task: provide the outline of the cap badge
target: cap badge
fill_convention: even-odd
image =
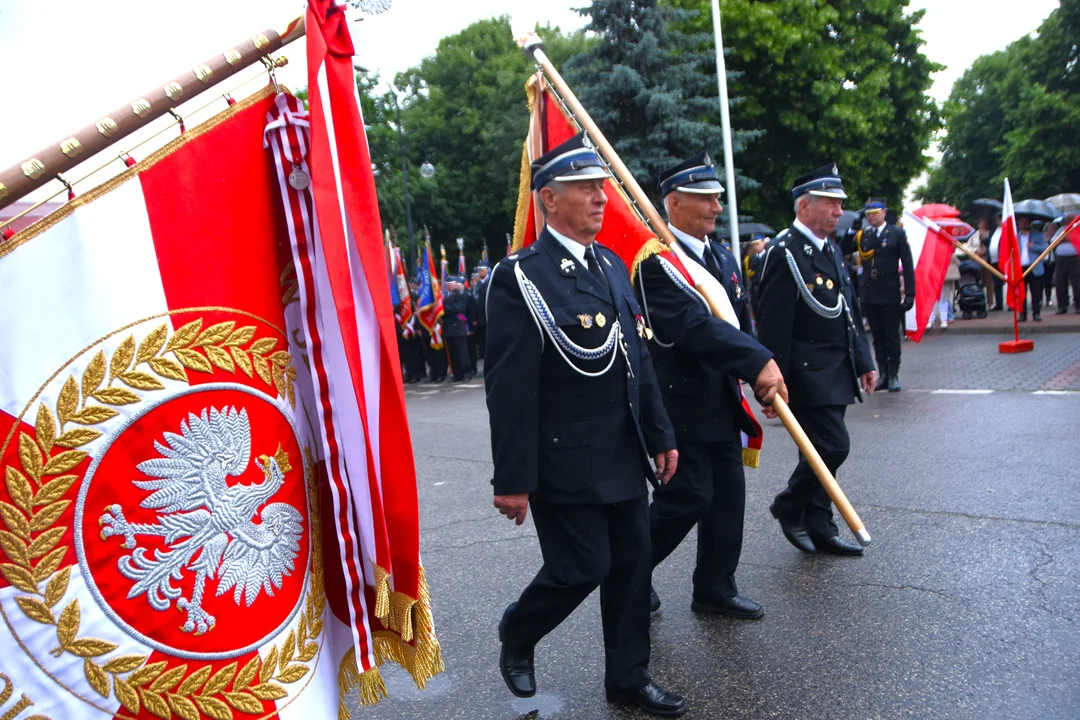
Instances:
[[[586,314],[581,314],[577,316],[581,324],[584,329],[588,329],[592,327],[593,323],[593,316]]]
[[[714,164],[712,159],[710,155],[706,152],[704,156],[703,161],[706,166],[711,166]]]
[[[590,149],[595,148],[592,142],[587,135],[583,135],[582,139],[582,143],[583,147]]]
[[[837,165],[835,163],[832,167],[832,171],[833,175],[837,175],[839,174]]]
[[[601,313],[597,313],[595,317],[595,321],[598,327],[602,328],[606,325],[607,321],[606,317]]]

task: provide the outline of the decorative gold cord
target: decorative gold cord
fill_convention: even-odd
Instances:
[[[632,264],[630,276],[633,284],[637,285],[638,271],[641,263],[650,257],[668,251],[668,247],[658,239],[654,238],[642,245],[635,257]]]

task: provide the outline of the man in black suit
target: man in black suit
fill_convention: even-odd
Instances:
[[[729,250],[706,237],[715,227],[723,187],[709,154],[700,153],[661,174],[659,183],[671,229],[683,253],[657,253],[640,261],[635,283],[653,337],[651,350],[666,407],[675,429],[680,458],[678,470],[670,483],[654,493],[650,511],[653,568],[672,552],[694,526],[698,526],[697,563],[693,578],[692,611],[756,620],[765,614],[760,604],[738,594],[734,575],[742,548],[745,501],[745,481],[741,432],[756,437],[761,431],[744,405],[739,379],[752,383],[756,394],[769,404],[777,392],[787,399],[782,377],[771,352],[753,338],[747,294],[740,283],[737,262]],[[681,273],[682,262],[694,262],[705,268],[729,297],[740,327],[713,316],[702,297]],[[661,602],[655,591],[651,594],[651,609],[658,609]]]
[[[850,450],[850,439],[843,419],[847,408],[862,391],[871,395],[877,379],[858,308],[854,305],[850,274],[844,269],[841,249],[829,238],[842,214],[842,200],[847,197],[834,163],[797,178],[792,189],[797,217],[787,233],[772,243],[763,266],[757,310],[759,340],[772,351],[788,386],[792,412],[834,476]],[[846,555],[862,555],[862,547],[841,539],[832,515],[831,501],[805,458],[801,456],[785,490],[777,495],[770,509],[788,540],[804,553],[823,552]]]
[[[478,359],[483,359],[485,355],[487,322],[486,303],[489,285],[489,266],[487,260],[481,260],[477,267],[477,279],[474,285],[474,293],[476,300],[476,307],[474,339]]]
[[[450,356],[452,375],[455,382],[466,380],[472,375],[467,340],[471,322],[471,312],[470,307],[472,299],[463,289],[463,277],[449,275],[446,279],[448,291],[444,299],[443,329],[445,339]]]
[[[674,434],[660,394],[628,272],[616,253],[593,242],[603,223],[606,173],[596,153],[580,134],[534,161],[531,178],[547,223],[536,242],[498,264],[492,275],[488,304],[488,330],[485,379],[492,439],[494,503],[501,513],[521,525],[530,506],[545,563],[530,584],[506,610],[500,623],[500,671],[510,691],[523,698],[535,694],[533,655],[536,645],[599,586],[606,659],[605,685],[608,701],[635,705],[655,715],[676,716],[686,711],[686,701],[652,682],[648,671],[650,550],[646,479],[651,476],[650,457],[657,465],[655,481],[666,482],[677,466]]]
[[[874,390],[888,389],[890,393],[902,390],[898,375],[901,357],[901,328],[904,313],[914,307],[915,297],[914,264],[905,231],[899,227],[887,224],[885,199],[871,198],[864,206],[865,225],[854,234],[854,247],[851,251],[858,252],[861,260],[860,293],[861,309],[870,326],[878,372],[878,381]],[[904,282],[904,298],[901,302],[900,277],[902,271]]]

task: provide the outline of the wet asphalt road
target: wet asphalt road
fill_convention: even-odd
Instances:
[[[745,542],[738,578],[740,592],[763,603],[767,615],[759,622],[700,617],[689,611],[694,534],[654,574],[664,607],[652,622],[652,674],[657,681],[687,696],[691,718],[798,719],[1080,719],[1080,333],[1037,337],[1032,355],[999,356],[996,337],[933,335],[917,347],[904,343],[903,393],[878,395],[848,412],[853,449],[838,478],[875,540],[862,559],[802,555],[786,542],[766,508],[795,463],[795,447],[778,421],[767,421],[762,467],[749,472]],[[540,566],[540,552],[531,521],[518,529],[491,508],[489,433],[481,381],[466,385],[410,386],[407,392],[420,487],[422,547],[446,669],[419,692],[400,669],[383,667],[390,698],[356,713],[356,718],[465,719],[560,718],[587,719],[648,717],[607,704],[603,696],[603,658],[598,598],[595,594],[536,649],[538,696],[518,701],[505,689],[497,668],[496,622]]]

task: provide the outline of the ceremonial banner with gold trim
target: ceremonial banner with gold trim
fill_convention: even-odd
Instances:
[[[342,308],[320,294],[319,274],[337,271],[320,249],[297,243],[295,218],[303,215],[316,241],[319,188],[283,190],[292,169],[318,179],[317,157],[285,159],[268,139],[296,130],[287,122],[266,130],[285,114],[304,119],[295,98],[266,89],[186,133],[124,173],[0,244],[0,612],[0,666],[5,718],[345,718],[345,696],[372,703],[385,691],[376,665],[389,658],[406,666],[420,685],[442,666],[418,553],[415,477],[401,391],[377,211],[363,232],[349,232],[350,255],[377,257],[379,279],[353,290],[385,297],[347,309],[368,324],[361,381],[367,403],[355,427],[336,401],[356,380],[336,367],[362,359],[332,337],[326,320]],[[342,445],[360,456],[363,472],[343,475]],[[379,436],[377,420],[395,431]]]

